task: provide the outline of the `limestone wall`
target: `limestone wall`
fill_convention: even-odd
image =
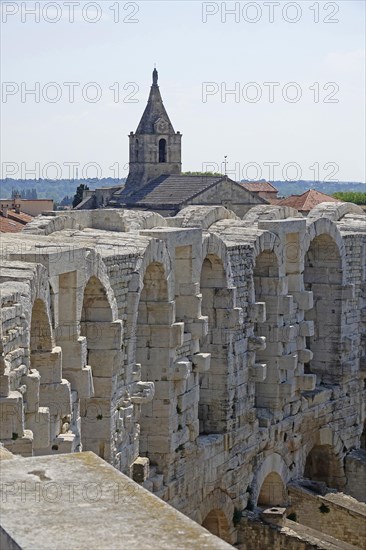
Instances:
[[[316,494],[305,488],[291,484],[289,488],[289,495],[291,502],[290,512],[296,514],[296,521],[301,524],[308,526],[319,531],[330,535],[337,539],[342,540],[359,548],[365,548],[366,532],[366,505],[360,503],[351,497],[338,493],[337,494],[327,493],[323,495]]]
[[[252,514],[249,514],[242,519],[238,528],[239,534],[239,542],[238,546],[239,550],[258,550],[258,548],[278,550],[356,550],[356,547],[325,534],[310,527],[304,526],[290,520],[286,520],[279,526],[266,523]]]
[[[366,503],[366,492],[365,488],[366,478],[366,450],[355,450],[348,454],[345,459],[345,470],[347,481],[344,491],[351,496],[358,500],[358,501]]]
[[[341,490],[346,485],[344,458],[350,450],[360,448],[365,416],[365,268],[366,240],[356,211],[316,213],[308,219],[292,218],[289,211],[269,207],[244,221],[220,206],[190,206],[175,217],[164,219],[156,213],[115,210],[76,212],[39,217],[20,235],[2,235],[0,288],[2,304],[0,375],[1,439],[11,451],[27,456],[91,450],[192,518],[218,532],[231,544],[237,539],[233,516],[260,503],[272,506],[285,499],[287,482],[306,476]]]

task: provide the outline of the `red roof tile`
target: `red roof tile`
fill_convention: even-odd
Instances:
[[[11,220],[11,219],[0,216],[0,233],[17,233],[22,231],[24,227],[24,224],[16,221]]]
[[[309,212],[313,208],[319,204],[326,202],[342,202],[335,198],[313,189],[310,189],[304,193],[300,195],[292,195],[284,199],[279,200],[276,204],[280,205],[292,207],[300,211]]]
[[[0,232],[5,233],[14,233],[22,231],[26,224],[33,220],[33,217],[29,215],[22,212],[17,213],[13,210],[8,210],[6,218],[0,212]]]
[[[18,213],[12,210],[8,210],[8,218],[15,221],[22,223],[24,225],[31,221],[32,221],[33,217],[27,214],[22,212]]]

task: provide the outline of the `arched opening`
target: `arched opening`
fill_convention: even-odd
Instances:
[[[339,490],[343,488],[345,479],[344,474],[344,470],[342,462],[336,455],[332,446],[330,445],[315,445],[308,455],[306,461],[304,473],[304,477],[313,481],[324,482],[328,487],[335,488]]]
[[[149,457],[152,463],[159,464],[159,456],[167,452],[171,435],[170,431],[173,427],[169,418],[171,413],[169,369],[171,356],[170,345],[170,329],[173,322],[174,306],[168,299],[168,285],[165,270],[162,264],[155,262],[149,265],[145,272],[138,308],[136,332],[136,356],[137,368],[141,368],[141,381],[154,381],[155,389],[155,398],[151,401],[141,405],[140,424],[140,455]]]
[[[203,527],[213,534],[227,542],[231,543],[230,531],[228,522],[224,512],[218,509],[214,509],[207,515],[202,524]]]
[[[305,319],[314,321],[314,335],[307,337],[306,345],[313,353],[313,357],[310,362],[304,365],[305,374],[317,374],[317,384],[338,383],[341,378],[341,360],[340,347],[341,333],[342,299],[340,292],[342,281],[342,266],[340,254],[336,243],[329,235],[323,234],[315,238],[311,243],[305,258],[304,281],[306,291],[312,291],[314,304],[313,308],[305,313]]]
[[[30,332],[30,373],[34,375],[37,370],[40,376],[39,389],[39,403],[35,402],[31,395],[26,395],[27,408],[25,416],[26,428],[33,430],[33,455],[52,453],[52,451],[58,451],[58,436],[67,432],[71,435],[69,441],[71,446],[73,438],[69,430],[71,415],[71,405],[70,386],[68,382],[62,379],[61,349],[54,346],[51,325],[47,311],[46,304],[40,299],[36,299],[32,308]],[[63,453],[72,450],[65,447]]]
[[[278,369],[279,356],[281,358],[283,351],[283,345],[277,335],[278,331],[278,327],[283,326],[283,317],[280,316],[279,309],[280,282],[278,261],[274,252],[270,251],[263,251],[256,258],[253,274],[254,283],[255,303],[265,303],[266,312],[265,319],[261,318],[254,323],[254,335],[257,337],[266,337],[266,343],[265,349],[260,347],[255,351],[250,352],[253,357],[250,356],[250,361],[259,365],[266,364],[266,378],[261,382],[256,382],[255,403],[257,408],[269,408],[273,411],[282,407],[282,403],[279,394],[279,387],[281,383],[286,381],[286,371]]]
[[[221,258],[210,254],[203,260],[200,284],[202,299],[201,311],[203,315],[208,317],[208,332],[201,342],[201,351],[211,354],[210,370],[200,374],[200,386],[199,409],[198,414],[201,434],[221,433],[225,431],[228,416],[230,412],[225,409],[224,405],[226,400],[228,369],[227,353],[222,349],[225,345],[226,338],[229,338],[229,330],[226,329],[225,322],[228,312],[228,305],[233,290],[227,288],[226,274]],[[222,346],[217,346],[218,342],[222,343]]]
[[[167,159],[167,151],[166,140],[163,138],[159,140],[159,163],[166,163]]]
[[[287,493],[283,482],[280,476],[277,472],[270,472],[265,479],[261,487],[258,499],[258,506],[262,507],[283,506],[287,506]]]
[[[135,141],[135,161],[138,162],[139,162],[139,141],[137,138]]]
[[[112,425],[111,404],[111,399],[116,380],[118,363],[118,354],[121,350],[121,326],[119,322],[114,323],[111,309],[104,286],[97,277],[92,276],[85,287],[80,322],[80,336],[85,337],[86,351],[86,364],[91,366],[93,375],[94,397],[86,399],[81,399],[81,439],[83,451],[92,451],[102,458],[108,460],[111,455],[111,442],[113,429]],[[117,354],[117,363],[115,358]]]
[[[31,368],[37,368],[39,353],[49,353],[53,349],[51,333],[51,328],[46,309],[45,303],[40,299],[36,299],[33,305],[31,319],[30,341],[31,357]]]

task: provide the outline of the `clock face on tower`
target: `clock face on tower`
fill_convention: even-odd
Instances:
[[[166,133],[168,129],[168,125],[167,121],[161,118],[157,120],[157,121],[155,124],[155,129],[157,133],[162,133],[160,134]]]

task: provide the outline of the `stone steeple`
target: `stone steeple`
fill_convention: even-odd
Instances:
[[[175,175],[181,173],[181,133],[175,131],[163,104],[158,84],[158,71],[154,69],[152,77],[152,84],[147,104],[137,129],[135,133],[131,132],[129,136],[130,143],[129,164],[129,173],[125,189],[135,190],[141,187],[150,180],[161,175]]]

